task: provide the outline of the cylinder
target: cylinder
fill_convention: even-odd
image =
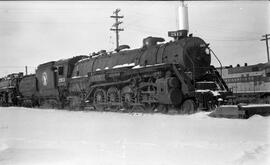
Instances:
[[[170,77],[168,80],[168,85],[173,88],[176,88],[180,86],[180,82],[179,81],[176,77]]]

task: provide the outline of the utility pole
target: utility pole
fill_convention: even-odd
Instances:
[[[119,21],[119,19],[125,17],[123,16],[119,16],[118,14],[120,11],[120,9],[116,9],[113,13],[114,15],[109,17],[114,18],[115,18],[115,22],[112,26],[116,28],[112,28],[109,30],[117,32],[116,33],[116,50],[118,50],[119,44],[119,33],[120,31],[124,31],[124,29],[119,29],[119,25],[123,23],[122,21]]]
[[[268,41],[270,38],[270,34],[266,34],[262,36],[264,38],[260,40],[262,41],[266,41],[266,45],[267,53],[268,63],[270,61],[269,56],[269,50]]]
[[[25,74],[28,75],[28,68],[29,67],[25,66]]]

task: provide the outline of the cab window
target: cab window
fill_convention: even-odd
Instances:
[[[58,75],[64,75],[64,68],[65,67],[62,66],[58,67]]]

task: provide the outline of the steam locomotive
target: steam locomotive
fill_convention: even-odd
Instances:
[[[104,50],[88,55],[82,55],[62,60],[47,62],[38,66],[35,74],[23,76],[20,74],[16,77],[9,78],[9,84],[4,78],[0,82],[0,105],[36,106],[52,108],[77,109],[84,109],[108,111],[124,111],[131,112],[135,111],[146,112],[168,112],[171,108],[179,113],[193,113],[200,109],[208,110],[212,108],[226,100],[226,96],[230,94],[228,87],[214,67],[210,65],[211,61],[211,52],[209,46],[205,41],[198,37],[188,36],[179,31],[170,34],[176,40],[165,43],[163,38],[153,37],[148,37],[143,40],[143,45],[141,48],[129,50],[129,45],[121,45],[113,52],[107,52]]]

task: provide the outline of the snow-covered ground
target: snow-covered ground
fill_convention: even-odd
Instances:
[[[50,110],[32,109],[12,107],[8,108],[0,107],[0,165],[42,165],[46,164],[55,165],[164,165],[211,165],[266,164],[270,164],[270,117],[253,116],[247,120],[239,119],[232,119],[212,118],[208,117],[206,111],[191,115],[138,114],[113,113],[109,112],[74,112],[62,110]]]

